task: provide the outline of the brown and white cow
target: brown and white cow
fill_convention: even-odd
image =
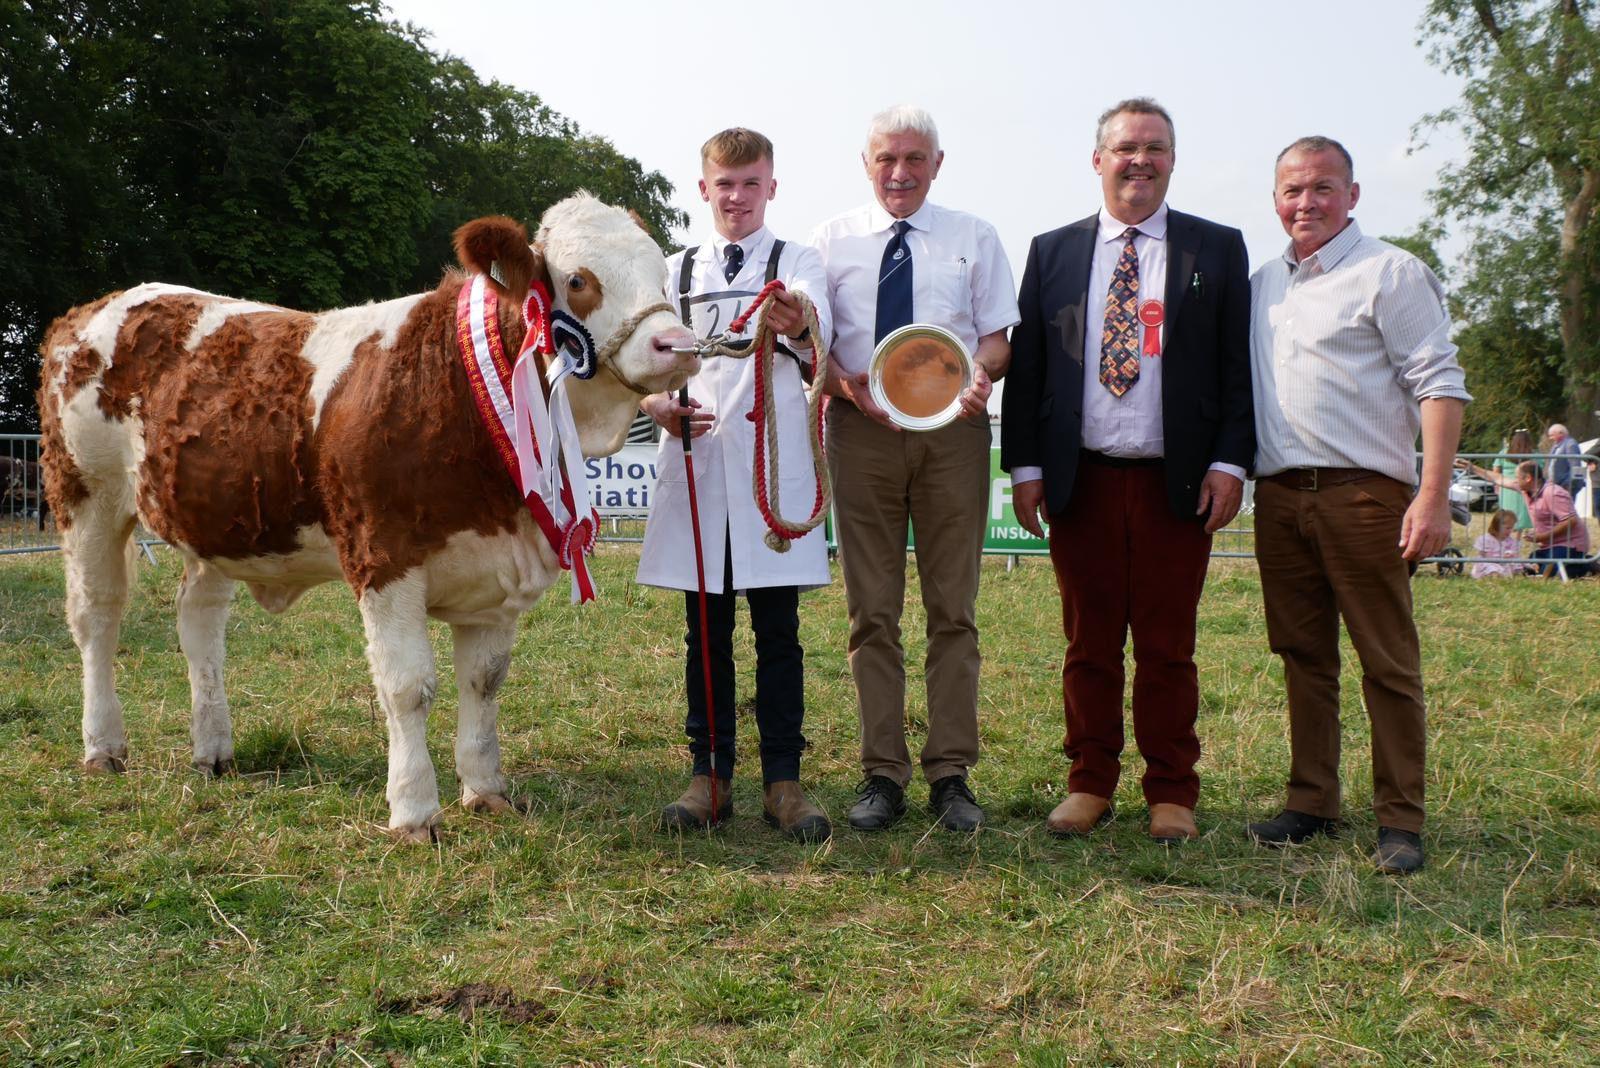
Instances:
[[[282,612],[310,586],[342,578],[357,595],[373,679],[387,718],[389,827],[404,838],[427,841],[440,812],[437,780],[425,743],[425,723],[437,685],[427,617],[451,624],[460,700],[455,762],[466,808],[499,811],[508,806],[497,737],[497,690],[506,675],[518,618],[560,574],[559,562],[523,504],[478,415],[456,347],[456,299],[467,278],[452,270],[433,292],[314,315],[165,285],[142,285],[75,309],[52,324],[43,346],[41,401],[47,491],[64,535],[69,625],[82,656],[84,766],[120,771],[129,750],[112,667],[131,576],[135,518],[185,555],[177,622],[192,687],[192,762],[208,775],[228,770],[233,760],[232,727],[223,683],[224,631],[234,585],[242,581],[268,612]],[[661,251],[627,213],[581,193],[550,208],[530,249],[523,227],[505,218],[476,219],[455,235],[463,267],[498,277],[502,333],[513,354],[524,335],[519,304],[533,279],[550,282],[557,306],[578,317],[601,344],[632,316],[662,302],[665,280]],[[608,366],[588,381],[568,380],[584,453],[605,454],[620,448],[642,392],[676,389],[698,368],[697,358],[673,353],[693,340],[665,306],[641,320]]]

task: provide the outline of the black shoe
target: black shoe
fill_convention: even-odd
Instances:
[[[1386,874],[1405,875],[1418,871],[1424,866],[1425,860],[1420,834],[1393,828],[1380,827],[1377,847],[1372,858],[1375,865],[1379,871]]]
[[[944,777],[930,784],[930,806],[937,817],[940,826],[950,831],[971,832],[978,830],[984,822],[984,813],[967,784],[965,777],[958,774]]]
[[[903,816],[906,810],[903,788],[891,779],[880,775],[871,775],[858,786],[858,801],[848,810],[847,819],[851,827],[860,830],[884,830],[891,826]]]
[[[1317,835],[1336,837],[1338,832],[1337,820],[1314,816],[1306,813],[1286,809],[1271,820],[1248,824],[1247,832],[1257,845],[1273,847],[1302,843]]]

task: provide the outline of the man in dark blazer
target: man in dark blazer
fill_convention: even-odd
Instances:
[[[1049,816],[1046,827],[1056,835],[1084,835],[1111,817],[1123,743],[1124,646],[1132,629],[1135,666],[1132,712],[1136,742],[1147,766],[1142,782],[1153,838],[1173,844],[1196,836],[1198,682],[1193,659],[1196,615],[1214,532],[1236,516],[1255,447],[1249,356],[1248,257],[1240,231],[1167,209],[1165,200],[1175,155],[1172,119],[1154,100],[1121,101],[1099,118],[1093,164],[1102,181],[1104,207],[1096,215],[1033,239],[1019,295],[1021,321],[1012,335],[1012,366],[1002,401],[1002,464],[1012,475],[1014,508],[1022,525],[1040,537],[1046,517],[1068,643],[1063,672],[1069,795]]]

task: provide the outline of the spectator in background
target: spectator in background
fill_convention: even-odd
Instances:
[[[1565,489],[1570,496],[1575,493],[1576,485],[1580,477],[1579,463],[1568,457],[1577,457],[1581,451],[1576,440],[1572,438],[1563,424],[1555,423],[1550,426],[1547,431],[1551,454],[1546,475],[1547,480]]]
[[[1471,575],[1474,579],[1522,575],[1527,573],[1526,565],[1519,563],[1499,562],[1512,560],[1520,555],[1518,539],[1515,534],[1517,517],[1515,513],[1507,509],[1500,509],[1495,512],[1491,518],[1486,532],[1480,535],[1473,543],[1473,555],[1487,560],[1472,564]]]
[[[1517,464],[1534,452],[1534,442],[1528,429],[1518,428],[1512,431],[1504,450],[1506,454],[1496,458],[1493,462],[1494,471],[1506,480],[1514,482]],[[1499,493],[1499,508],[1512,512],[1515,518],[1515,530],[1520,531],[1531,529],[1531,521],[1523,495],[1515,488],[1502,488]]]
[[[1575,578],[1587,575],[1592,567],[1586,560],[1589,546],[1587,526],[1575,512],[1570,494],[1565,488],[1546,478],[1538,461],[1524,461],[1518,465],[1515,484],[1469,461],[1457,460],[1458,465],[1501,486],[1514,485],[1524,496],[1532,521],[1532,529],[1521,536],[1534,546],[1533,559],[1555,561],[1581,560],[1558,567],[1555,563],[1543,565],[1539,572],[1546,577],[1561,576]]]

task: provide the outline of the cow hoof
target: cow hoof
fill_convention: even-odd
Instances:
[[[192,766],[203,778],[210,779],[232,774],[235,770],[235,762],[233,758],[219,758],[210,761],[204,760],[198,760],[192,761]]]
[[[102,755],[86,758],[82,761],[82,767],[85,772],[91,774],[115,774],[125,772],[126,768],[126,757],[107,754]]]
[[[409,845],[431,845],[437,843],[438,837],[436,828],[430,824],[418,827],[389,828],[389,833],[398,843]]]
[[[469,812],[481,814],[498,815],[508,813],[520,815],[526,813],[526,805],[513,802],[503,794],[473,794],[463,800],[463,807]]]

